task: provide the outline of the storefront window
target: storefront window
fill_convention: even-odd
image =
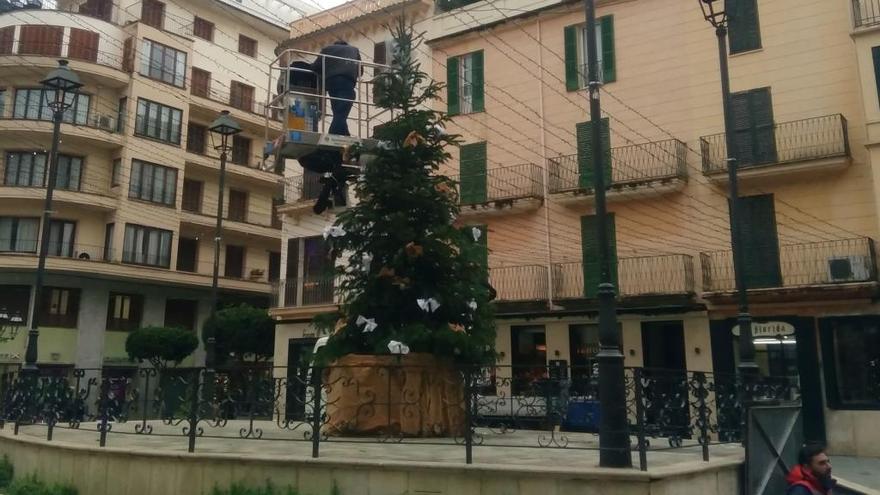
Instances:
[[[512,371],[513,381],[512,394],[517,395],[529,395],[541,393],[535,388],[540,381],[547,378],[546,343],[546,333],[543,325],[531,325],[527,326],[511,326],[512,346]]]
[[[598,324],[575,324],[569,326],[569,336],[571,367],[571,395],[576,396],[590,396],[595,395],[595,383],[593,383],[593,366],[595,362],[595,356],[599,349],[599,335]]]
[[[880,317],[874,316],[861,317],[827,318],[822,321],[822,344],[825,361],[824,365],[829,405],[837,409],[880,409]]]

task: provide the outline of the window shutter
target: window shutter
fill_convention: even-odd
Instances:
[[[73,58],[97,62],[98,47],[99,37],[98,33],[76,28],[71,28],[70,35],[70,42],[68,50],[68,57]]]
[[[592,136],[592,125],[590,121],[577,124],[576,129],[577,140],[578,160],[579,186],[584,189],[594,189],[594,170]],[[612,157],[610,143],[610,126],[608,117],[602,120],[602,137],[604,156],[605,185],[606,189],[610,187],[612,179]]]
[[[241,88],[240,83],[233,81],[230,84],[230,97],[229,104],[234,107],[240,108],[241,102]]]
[[[757,163],[771,163],[777,161],[774,120],[773,115],[771,94],[769,88],[761,88],[750,92],[755,141],[754,139],[755,159]]]
[[[133,70],[133,42],[134,38],[128,38],[124,41],[123,52],[122,67],[123,71],[131,73]]]
[[[473,99],[473,112],[481,112],[485,110],[484,83],[484,52],[482,50],[472,53],[473,77],[472,85]]]
[[[565,74],[566,88],[567,91],[577,91],[580,87],[580,83],[579,70],[577,58],[577,34],[578,24],[564,27]]]
[[[447,112],[449,116],[459,115],[460,110],[459,85],[459,61],[458,57],[448,57],[447,62]]]
[[[597,298],[598,286],[601,279],[600,272],[599,247],[597,236],[596,215],[581,216],[584,293],[586,298]],[[610,249],[609,254],[612,283],[617,287],[618,281],[616,242],[615,215],[611,212],[608,216],[607,229]]]
[[[209,98],[210,80],[210,73],[201,69],[193,67],[191,75],[191,94],[205,98]]]
[[[387,64],[386,49],[386,43],[385,41],[374,43],[373,62],[377,64]],[[376,73],[381,72],[380,68],[376,68]]]
[[[464,205],[485,203],[487,199],[487,146],[485,142],[462,145],[460,148],[460,203]]]
[[[729,15],[729,25],[730,53],[738,53],[757,49],[761,48],[760,30],[758,17],[757,0],[726,0],[726,8]]]
[[[877,89],[877,95],[880,100],[880,46],[872,48],[873,63],[874,65],[875,82]],[[2,41],[2,30],[0,30],[0,53],[6,53],[2,51],[3,42]],[[10,48],[11,46],[11,40],[10,42]]]
[[[755,163],[752,135],[752,125],[750,111],[750,100],[748,92],[731,94],[730,105],[733,124],[734,137],[736,144],[736,150],[735,157],[738,161],[738,165],[744,166]]]
[[[19,54],[43,55],[48,56],[60,56],[61,52],[63,35],[63,27],[54,26],[24,25],[20,27]]]
[[[15,26],[8,26],[0,29],[0,54],[5,55],[12,54],[13,50],[14,35],[15,31]]]
[[[605,83],[616,81],[616,67],[614,37],[614,21],[613,16],[609,15],[599,19],[601,30],[602,52],[602,76]]]
[[[781,273],[779,257],[779,249],[773,195],[762,195],[741,198],[742,211],[739,220],[741,236],[740,240],[743,252],[744,273],[748,287],[757,288],[777,287],[781,285]]]

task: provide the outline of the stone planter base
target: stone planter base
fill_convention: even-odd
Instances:
[[[411,354],[401,357],[381,355],[348,355],[341,358],[324,371],[323,384],[326,395],[326,421],[322,430],[324,434],[338,436],[380,435],[414,437],[444,437],[461,436],[464,432],[465,414],[462,378],[451,363],[429,354]]]

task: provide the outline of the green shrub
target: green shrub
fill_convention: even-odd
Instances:
[[[170,363],[177,364],[191,354],[198,346],[198,339],[194,333],[185,329],[170,327],[144,327],[130,333],[126,340],[125,348],[130,358],[150,362],[155,368],[165,368]]]
[[[69,485],[61,485],[57,484],[49,485],[40,480],[35,475],[32,475],[16,479],[8,486],[7,495],[78,495],[78,491],[73,487]]]
[[[4,455],[2,461],[0,461],[0,488],[4,488],[8,486],[12,481],[14,473],[14,468],[9,460],[8,456]]]
[[[297,495],[296,491],[289,487],[285,489],[277,488],[268,481],[264,487],[249,487],[239,484],[233,484],[229,489],[220,489],[215,487],[211,493],[211,495]]]

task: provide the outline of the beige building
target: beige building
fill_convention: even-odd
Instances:
[[[279,132],[280,124],[272,121],[267,128],[263,104],[273,50],[288,34],[278,17],[284,11],[271,3],[188,0],[183,2],[89,0],[58,3],[58,9],[11,8],[0,14],[0,252],[0,306],[26,317],[35,310],[40,317],[39,362],[42,369],[112,365],[127,373],[133,368],[123,348],[129,330],[148,325],[178,325],[198,331],[208,315],[218,191],[219,159],[207,126],[224,110],[229,110],[244,130],[233,138],[227,173],[220,265],[221,302],[243,301],[267,306],[271,281],[279,276],[281,227],[274,210],[281,195],[281,178],[262,157],[264,141]],[[51,115],[38,82],[65,57],[84,84],[62,123],[58,178],[50,230],[50,253],[44,298],[34,302],[31,297],[39,243],[39,226],[45,192],[47,156],[52,134]],[[23,360],[26,332],[25,328],[15,340],[0,345],[0,361],[14,367]],[[186,363],[196,364],[204,359],[201,349]]]
[[[801,385],[808,437],[827,440],[836,454],[880,455],[874,424],[880,419],[880,403],[874,389],[880,374],[880,315],[875,301],[878,287],[874,238],[878,234],[877,183],[871,122],[878,120],[877,78],[879,6],[876,0],[858,0],[854,13],[833,2],[742,0],[730,35],[732,100],[741,171],[741,188],[747,225],[743,240],[759,364],[765,374],[795,376]],[[462,224],[485,227],[491,281],[499,294],[497,302],[499,364],[513,366],[514,379],[528,379],[530,368],[560,361],[580,367],[576,379],[587,379],[598,342],[595,287],[598,280],[594,231],[590,129],[584,73],[584,14],[581,2],[472,1],[445,2],[424,21],[435,78],[449,84],[441,106],[453,116],[452,130],[465,140],[448,172],[461,178]],[[603,81],[604,139],[609,152],[609,205],[626,365],[734,373],[738,358],[734,282],[726,195],[727,182],[716,37],[694,1],[598,1],[598,39]],[[313,335],[305,323],[315,313],[333,307],[331,285],[309,279],[311,254],[320,252],[320,239],[308,240],[333,218],[312,216],[300,200],[303,180],[288,183],[284,237],[288,239],[286,280],[302,288],[281,299],[274,314],[284,322],[275,342],[277,363],[288,362],[286,351],[302,352]],[[371,18],[337,16],[334,37],[360,31]]]

